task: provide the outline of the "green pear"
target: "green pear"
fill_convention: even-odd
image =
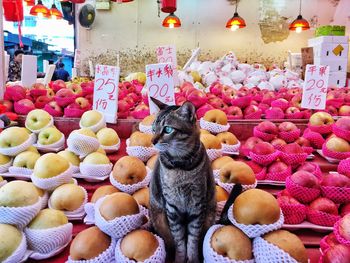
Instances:
[[[3,165],[9,163],[11,160],[12,159],[8,156],[1,154],[0,155],[0,165]]]
[[[39,134],[38,137],[38,143],[44,145],[49,145],[57,142],[61,139],[63,135],[62,134],[57,128],[53,126],[53,127],[44,128]]]
[[[45,229],[57,227],[68,223],[68,219],[65,214],[62,211],[58,210],[52,209],[46,208],[48,209],[41,210],[37,216],[29,223],[28,227],[31,229]]]
[[[29,135],[24,128],[16,127],[11,127],[4,130],[0,133],[0,148],[8,148],[17,146],[22,144],[29,139]]]
[[[34,167],[33,175],[40,178],[49,178],[57,176],[66,171],[69,167],[69,162],[63,157],[57,154],[53,153],[47,153],[40,157],[37,161]]]
[[[95,110],[89,110],[91,111],[87,111],[82,115],[80,123],[82,127],[87,128],[97,124],[103,117],[103,115],[99,112]]]
[[[93,152],[86,156],[83,161],[84,164],[109,164],[110,162],[109,158],[105,155],[101,153],[97,152]]]
[[[38,201],[39,197],[38,191],[32,183],[27,182],[23,181],[16,180],[10,182],[6,184],[0,188],[0,206],[12,207],[16,207],[29,206],[34,204]]]
[[[96,135],[101,145],[106,146],[111,146],[116,145],[119,141],[120,140],[118,135],[116,131],[114,129],[110,128],[102,128],[102,129],[98,131]]]
[[[14,160],[13,165],[13,166],[17,167],[21,167],[30,169],[34,169],[35,164],[38,159],[40,158],[40,154],[38,153],[33,152],[29,151],[25,151],[17,155]]]
[[[63,150],[65,151],[58,152],[58,156],[59,155],[63,157],[73,165],[75,166],[79,166],[80,165],[80,161],[79,157],[72,152],[68,150]]]
[[[15,227],[11,225],[4,224],[0,224],[0,262],[4,261],[14,253],[19,246],[21,242],[22,238],[22,235],[20,231]]]
[[[26,118],[25,125],[26,128],[33,131],[38,130],[43,128],[49,124],[51,120],[51,115],[47,112],[41,109],[36,109],[29,112]]]

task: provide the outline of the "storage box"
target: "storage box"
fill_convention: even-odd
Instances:
[[[330,66],[330,72],[337,72],[341,71],[341,72],[345,71],[346,73],[348,61],[347,59],[339,59],[321,58],[315,58],[314,56],[314,64],[317,65],[326,65]]]
[[[348,53],[349,45],[347,44],[327,43],[323,43],[313,46],[313,48],[314,58],[318,58],[341,59],[347,59],[348,57]]]
[[[308,46],[312,47],[316,45],[318,45],[324,43],[331,43],[344,44],[348,44],[349,40],[349,37],[347,36],[319,36],[321,37],[312,38],[308,40]]]
[[[346,71],[341,71],[343,72],[330,72],[328,84],[329,87],[345,87],[346,83]]]

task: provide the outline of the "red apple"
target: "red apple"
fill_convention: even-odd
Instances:
[[[261,172],[263,168],[263,167],[253,161],[249,161],[245,163],[250,166],[254,172],[256,174]]]
[[[318,189],[319,187],[319,182],[316,176],[311,173],[304,171],[298,171],[291,175],[291,180],[296,184],[300,185],[304,187],[310,188],[314,188]]]
[[[224,103],[229,104],[231,104],[232,98],[233,100],[236,96],[237,91],[232,88],[225,88],[224,86],[224,89],[221,95],[222,100],[223,98]]]
[[[263,113],[265,113],[265,112],[269,107],[269,105],[264,103],[260,103],[258,106],[260,110],[262,110]]]
[[[13,103],[9,100],[5,100],[1,101],[1,104],[6,107],[6,111],[8,112],[12,112],[13,110]]]
[[[343,217],[348,214],[350,214],[350,203],[345,204],[341,205],[340,210],[340,215]]]
[[[290,122],[282,122],[278,127],[279,131],[284,132],[290,132],[298,129],[296,125],[294,123]]]
[[[277,198],[278,203],[281,205],[296,205],[301,203],[294,198],[290,196],[284,196],[282,195]]]
[[[343,130],[350,131],[350,117],[342,117],[336,121],[335,124],[338,127]]]
[[[123,99],[124,100],[119,100],[118,103],[118,112],[126,112],[130,110],[129,104]]]
[[[142,119],[150,115],[150,110],[148,106],[142,103],[138,105],[137,105],[133,111],[131,112],[131,116],[132,116],[136,119]]]
[[[300,110],[296,107],[292,106],[294,107],[290,107],[286,109],[286,114],[291,114],[300,112]]]
[[[283,190],[277,194],[279,195],[277,196],[285,196],[292,197],[292,195],[287,191],[289,190],[285,189]]]
[[[67,88],[71,90],[72,90],[72,92],[76,95],[81,96],[83,91],[80,85],[75,83],[72,83],[68,85]]]
[[[186,97],[188,101],[192,102],[196,108],[198,108],[205,104],[207,102],[207,98],[205,93],[204,92],[200,90],[195,89],[191,91],[187,97]]]
[[[280,173],[286,171],[288,169],[288,165],[281,161],[277,160],[275,161],[271,164],[269,166],[267,171],[269,172],[267,173]]]
[[[309,206],[310,209],[312,210],[319,211],[330,214],[337,215],[338,215],[338,209],[336,204],[332,201],[327,198],[323,197],[318,197],[318,198],[311,202]]]
[[[80,97],[79,97],[75,99],[75,103],[79,105],[81,109],[86,109],[92,106],[90,104],[89,102],[86,98]]]
[[[311,147],[311,145],[309,141],[308,139],[307,141],[307,139],[303,137],[299,137],[295,142],[296,143],[303,147]]]
[[[36,108],[40,109],[44,108],[46,104],[48,104],[51,100],[52,102],[52,98],[50,98],[46,96],[40,96],[36,99],[35,106]]]
[[[17,103],[20,105],[32,108],[34,109],[35,107],[34,103],[30,100],[28,99],[21,99],[23,100],[19,100]]]
[[[225,110],[227,107],[227,106],[220,98],[216,97],[216,98],[209,99],[208,103],[214,107],[215,109],[219,109],[225,111]]]
[[[56,92],[56,96],[58,97],[65,98],[69,97],[74,96],[74,94],[72,90],[64,88],[61,89]]]
[[[56,94],[60,89],[66,88],[66,85],[64,81],[62,80],[57,80],[53,82],[51,86],[52,86],[52,88]]]
[[[207,103],[205,104],[199,108],[196,112],[197,118],[199,119],[203,117],[207,111],[214,109],[216,109],[213,106]]]
[[[335,234],[333,232],[331,233],[330,234],[326,236],[325,241],[328,245],[330,247],[332,247],[338,244],[339,244],[339,243],[336,238]]]
[[[349,263],[350,255],[350,246],[347,246],[343,244],[338,244],[331,247],[327,250],[326,250],[324,255],[323,258],[322,263]]]
[[[249,138],[245,141],[244,146],[246,149],[251,150],[253,149],[255,145],[261,142],[262,142],[264,141],[259,138],[255,137],[251,137]]]
[[[274,153],[275,151],[274,147],[269,143],[265,142],[259,142],[253,147],[252,152],[259,155],[266,155]]]
[[[215,83],[213,83],[210,88],[209,90],[211,91],[209,92],[217,96],[221,95],[223,91],[223,85],[217,82]]]
[[[58,105],[56,101],[52,101],[47,104],[53,109],[58,112],[62,112],[63,114],[62,108]]]
[[[274,147],[278,146],[282,146],[281,147],[287,144],[283,139],[277,138],[275,139],[270,142],[272,146],[273,145]]]
[[[244,109],[244,116],[247,116],[257,112],[258,110],[259,112],[259,110],[258,106],[254,105],[249,105],[248,107]]]
[[[282,150],[284,152],[288,154],[300,154],[304,153],[303,149],[302,148],[299,144],[295,143],[291,143],[286,145],[285,145]]]
[[[314,173],[316,170],[318,166],[317,164],[311,162],[307,162],[298,167],[297,171],[304,171],[314,174]]]
[[[291,105],[297,108],[301,108],[301,104],[302,96],[301,94],[298,94],[294,96],[293,97],[291,100]]]
[[[264,121],[262,122],[257,125],[257,129],[262,132],[270,134],[274,134],[277,135],[278,133],[278,129],[276,125],[270,121]]]
[[[343,187],[350,187],[350,178],[347,177],[347,176],[337,173],[330,173],[327,175],[323,176],[321,183],[322,186],[326,186]]]
[[[243,114],[241,109],[239,107],[235,106],[231,106],[226,108],[226,112],[228,119],[241,119],[243,118]]]
[[[19,85],[15,85],[11,86],[7,86],[5,91],[4,98],[4,99],[8,100],[17,101],[24,99],[26,96],[26,89],[23,87]]]
[[[336,108],[333,106],[327,106],[325,110],[325,111],[329,113],[333,116],[338,116],[338,112],[337,108]]]

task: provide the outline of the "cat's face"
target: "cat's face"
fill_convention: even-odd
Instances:
[[[197,125],[196,125],[195,108],[192,103],[187,102],[180,107],[176,106],[171,106],[163,108],[158,114],[153,126],[154,135],[153,139],[153,143],[160,153],[165,152],[172,156],[177,157],[186,156],[194,143],[198,143],[199,137],[199,133]]]

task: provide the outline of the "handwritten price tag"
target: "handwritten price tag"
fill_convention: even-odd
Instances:
[[[154,64],[146,65],[146,74],[147,76],[146,83],[148,90],[148,96],[150,108],[150,113],[153,114],[159,111],[158,107],[150,100],[150,97],[156,98],[158,100],[168,105],[175,105],[174,79],[173,74],[174,76],[174,71],[172,63],[163,63],[159,64]]]
[[[158,46],[156,49],[156,51],[158,63],[172,63],[174,67],[175,66],[177,65],[176,49],[175,45],[167,45],[163,46]]]
[[[326,99],[328,83],[330,68],[329,70],[329,66],[311,65],[306,65],[305,78],[303,89],[303,93],[301,107],[309,109],[325,109],[326,105]]]
[[[103,113],[107,123],[117,123],[118,98],[118,87],[120,71],[120,67],[101,65],[96,65],[95,72],[94,92],[93,103],[93,109],[97,110]]]

